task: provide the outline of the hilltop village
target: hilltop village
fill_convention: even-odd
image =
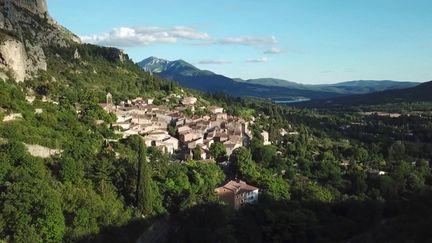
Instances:
[[[214,163],[215,161],[210,152],[211,146],[217,142],[224,145],[228,159],[235,149],[248,145],[252,137],[252,133],[249,129],[250,122],[238,117],[228,115],[222,107],[213,106],[207,107],[196,107],[198,99],[194,97],[182,97],[178,95],[174,95],[180,102],[171,108],[164,105],[154,105],[154,98],[137,98],[133,100],[122,101],[119,105],[114,105],[112,96],[109,92],[106,97],[106,103],[100,104],[105,111],[116,115],[116,122],[111,125],[123,138],[133,135],[141,135],[147,147],[155,147],[169,154],[174,158],[181,161],[193,159],[206,163]],[[229,182],[214,190],[220,199],[235,209],[239,209],[242,205],[257,202],[259,189],[239,180]],[[269,145],[269,133],[263,130],[262,135],[264,144]],[[198,109],[205,112],[200,115],[194,112]],[[169,101],[171,97],[166,97],[165,101]]]
[[[236,148],[247,146],[252,137],[252,133],[249,129],[249,125],[253,123],[254,118],[249,121],[233,116],[227,114],[222,107],[213,106],[205,107],[196,107],[198,99],[190,96],[171,95],[164,99],[167,101],[174,97],[180,102],[170,107],[163,105],[156,105],[153,98],[144,98],[140,97],[132,100],[123,101],[116,105],[114,104],[112,95],[109,92],[106,97],[106,103],[100,104],[105,111],[115,114],[118,120],[111,125],[124,138],[133,135],[142,135],[147,147],[156,147],[163,151],[180,160],[187,160],[199,157],[201,161],[211,161],[210,148],[215,142],[221,142],[225,147],[228,158]],[[270,144],[268,132],[263,131],[262,134],[264,144]],[[198,109],[206,112],[200,112],[201,116],[196,114]]]

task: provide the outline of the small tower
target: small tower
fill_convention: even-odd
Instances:
[[[106,101],[107,107],[112,107],[113,105],[112,95],[111,93],[107,93],[106,97]]]

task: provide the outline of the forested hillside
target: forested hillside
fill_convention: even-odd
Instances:
[[[16,82],[16,75],[3,69],[4,81],[0,80],[0,242],[135,242],[141,235],[154,234],[154,241],[183,242],[431,242],[430,226],[432,218],[432,173],[430,165],[432,158],[432,116],[430,103],[409,102],[390,106],[345,107],[340,109],[309,109],[275,105],[268,101],[245,98],[235,98],[220,94],[206,94],[184,88],[171,81],[162,80],[140,69],[121,50],[79,43],[68,40],[61,45],[55,41],[42,44],[47,69],[37,69],[21,82]],[[231,155],[219,144],[211,147],[210,152],[216,161],[201,161],[199,155],[183,161],[155,147],[144,147],[143,136],[135,135],[124,138],[111,126],[118,117],[105,111],[99,103],[105,102],[107,92],[112,94],[115,104],[139,97],[154,98],[154,105],[170,106],[173,101],[165,97],[196,96],[198,106],[220,106],[229,114],[247,122],[252,135],[246,146],[235,149]],[[231,179],[240,179],[260,189],[259,201],[236,210],[218,200],[214,189]],[[186,119],[192,119],[201,111],[185,108]],[[33,151],[31,146],[41,146],[54,153],[44,154]],[[269,144],[264,144],[263,130],[269,133]],[[39,16],[36,20],[44,25],[49,23]],[[170,123],[171,133],[179,133]]]
[[[105,140],[118,138],[107,125],[114,119],[99,107],[98,103],[107,91],[126,98],[141,94],[155,96],[182,91],[175,84],[152,77],[128,62],[119,60],[117,50],[88,46],[78,46],[79,60],[71,58],[76,48],[53,50],[49,60],[50,69],[33,80],[20,84],[10,81],[2,83],[1,96],[2,117],[19,112],[24,118],[8,122],[1,122],[2,147],[1,152],[1,238],[9,241],[24,242],[96,240],[134,241],[154,221],[165,215],[171,215],[168,219],[169,241],[176,242],[218,241],[241,242],[319,241],[326,242],[372,239],[411,239],[414,231],[418,240],[426,240],[429,234],[422,225],[428,225],[428,217],[422,217],[431,213],[427,206],[430,199],[430,153],[432,132],[430,111],[421,112],[419,107],[405,110],[399,118],[363,115],[360,111],[348,110],[337,112],[289,108],[251,99],[235,99],[220,95],[199,95],[203,100],[226,107],[227,112],[247,118],[257,117],[253,130],[255,135],[250,148],[240,148],[230,159],[230,166],[226,168],[215,164],[203,164],[191,161],[183,164],[172,162],[169,156],[153,149],[141,149],[138,136],[114,143]],[[260,202],[236,212],[217,202],[213,191],[225,178],[240,178],[259,187],[262,192]],[[22,143],[37,144],[62,150],[62,155],[44,159],[30,156]],[[273,145],[263,145],[259,133],[263,130],[269,131]],[[147,187],[144,200],[140,199],[137,189],[143,179]],[[30,103],[25,99],[31,88],[36,101]],[[398,227],[405,227],[398,234],[392,233]],[[281,128],[292,133],[281,136]],[[381,176],[376,175],[376,170],[389,173]],[[200,220],[204,214],[209,215],[204,222]],[[36,114],[34,109],[43,109],[42,113]],[[148,160],[149,168],[141,166]],[[95,122],[102,119],[105,124]],[[75,113],[78,106],[81,113]]]

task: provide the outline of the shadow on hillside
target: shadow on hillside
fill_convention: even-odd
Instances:
[[[119,226],[105,227],[107,228],[102,229],[100,233],[95,235],[87,235],[76,242],[83,243],[93,242],[91,243],[102,242],[106,243],[111,242],[135,242],[140,236],[153,222],[157,220],[157,218],[152,218],[150,219],[134,220],[125,225]]]
[[[189,209],[173,214],[167,222],[169,230],[163,232],[164,237],[160,238],[167,242],[185,242],[189,243],[216,242],[341,242],[361,243],[366,242],[432,242],[432,233],[429,228],[432,223],[432,192],[428,191],[414,195],[404,195],[404,199],[393,200],[385,202],[375,201],[349,201],[334,203],[310,202],[300,202],[296,201],[280,202],[264,198],[260,199],[260,203],[255,205],[247,206],[238,211],[234,211],[227,207],[216,204],[199,205]],[[80,242],[135,242],[155,219],[148,221],[138,221],[119,227],[106,228],[98,235],[89,237]],[[157,237],[145,242],[160,242]]]

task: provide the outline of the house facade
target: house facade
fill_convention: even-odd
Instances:
[[[241,207],[246,204],[252,204],[258,202],[259,188],[250,185],[243,181],[239,180],[233,180],[220,187],[215,190],[218,196],[219,200],[224,202],[232,207],[237,210]]]

